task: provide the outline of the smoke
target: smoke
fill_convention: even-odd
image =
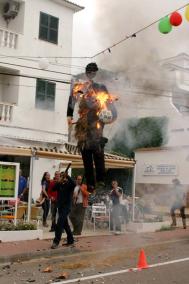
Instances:
[[[96,0],[96,13],[94,19],[94,24],[97,35],[98,42],[102,49],[106,48],[110,46],[129,35],[131,35],[142,28],[146,26],[177,8],[187,3],[187,1],[173,0],[171,2],[162,0],[155,1],[145,0],[141,1],[135,0],[122,0],[116,1],[112,0],[108,1],[102,0]],[[98,57],[101,63],[112,69],[126,71],[133,66],[137,65],[149,64],[152,59],[158,60],[164,58],[172,56],[186,50],[187,26],[186,20],[180,27],[173,29],[171,33],[167,35],[161,34],[158,30],[158,24],[153,25],[144,31],[138,34],[134,37],[125,41],[119,45],[111,49],[110,48],[111,54],[107,52]]]
[[[110,92],[117,93],[119,97],[119,101],[116,105],[119,114],[118,119],[113,126],[106,127],[105,133],[111,141],[124,133],[118,131],[123,128],[125,119],[132,117],[163,116],[173,117],[179,115],[171,102],[172,91],[175,87],[175,74],[169,70],[164,68],[160,63],[163,58],[168,58],[178,55],[178,53],[187,51],[186,45],[186,41],[188,30],[187,23],[184,19],[184,10],[179,11],[183,16],[183,22],[181,26],[173,29],[171,33],[166,35],[161,34],[158,29],[158,23],[139,33],[134,37],[127,40],[96,57],[94,60],[98,62],[99,66],[112,71],[116,74],[112,81],[112,73],[105,82]],[[111,46],[127,36],[132,34],[172,11],[187,3],[186,1],[171,0],[171,2],[162,0],[153,2],[148,0],[141,1],[133,0],[134,1],[124,0],[115,1],[95,0],[95,15],[93,23],[97,36],[98,43],[100,47],[99,50],[103,50]],[[126,135],[131,144],[134,143],[127,130]]]

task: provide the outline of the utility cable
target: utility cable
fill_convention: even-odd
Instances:
[[[2,62],[0,60],[0,64],[3,64],[13,66],[25,68],[29,69],[42,71],[47,72],[58,74],[65,75],[73,76],[73,74],[69,73],[62,72],[50,70],[43,69],[29,66],[21,65],[12,63]]]
[[[29,78],[34,79],[41,79],[41,80],[54,82],[66,84],[71,84],[71,81],[59,80],[54,79],[50,78],[46,78],[38,76],[36,77],[37,76],[33,76],[22,74],[24,75],[18,74],[8,73],[0,72],[0,75],[10,76],[17,77]]]
[[[185,7],[189,5],[189,3],[188,3],[184,5],[175,10],[160,18],[147,25],[133,33],[129,35],[127,35],[122,39],[108,47],[95,54],[90,58],[93,59],[98,56],[102,54],[107,51],[110,53],[111,53],[111,49],[117,46],[131,38],[135,38],[137,34],[138,34],[144,31],[160,21],[163,18],[168,16],[173,13],[173,12],[178,11],[185,8]]]

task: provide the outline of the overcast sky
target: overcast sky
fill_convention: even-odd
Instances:
[[[73,46],[73,56],[92,56],[102,50],[107,48],[122,39],[127,35],[132,33],[160,18],[172,11],[189,2],[185,0],[119,0],[74,0],[75,3],[85,6],[84,10],[75,14],[74,19]],[[110,69],[118,69],[125,65],[129,65],[144,62],[150,53],[156,54],[157,59],[170,57],[182,52],[188,52],[189,48],[189,25],[184,16],[185,9],[180,11],[183,17],[183,22],[181,26],[174,28],[170,34],[166,35],[160,34],[157,23],[147,30],[141,33],[134,39],[130,39],[117,47],[113,48],[110,55],[107,51],[101,56],[95,58],[95,61]],[[73,62],[83,66],[86,64],[86,60],[75,61]]]

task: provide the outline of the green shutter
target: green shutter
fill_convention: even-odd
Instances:
[[[58,42],[58,33],[59,19],[55,17],[41,12],[40,15],[39,33],[39,38],[46,41],[57,44]]]

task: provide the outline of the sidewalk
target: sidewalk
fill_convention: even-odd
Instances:
[[[109,233],[106,235],[98,235],[98,231],[95,235],[87,235],[78,237],[74,247],[64,247],[60,244],[58,248],[53,250],[49,248],[51,247],[52,239],[35,240],[29,241],[24,241],[7,243],[0,243],[0,263],[15,262],[15,261],[19,262],[35,258],[45,257],[45,258],[57,255],[66,255],[78,253],[91,252],[98,253],[99,250],[107,251],[108,250],[119,250],[124,249],[139,248],[156,244],[164,243],[172,241],[185,240],[189,240],[189,229],[178,228],[174,230],[151,233],[141,233],[139,234],[126,232],[125,234],[117,235],[110,235]],[[51,237],[53,237],[53,233],[51,233]],[[63,238],[66,237],[64,233]]]

